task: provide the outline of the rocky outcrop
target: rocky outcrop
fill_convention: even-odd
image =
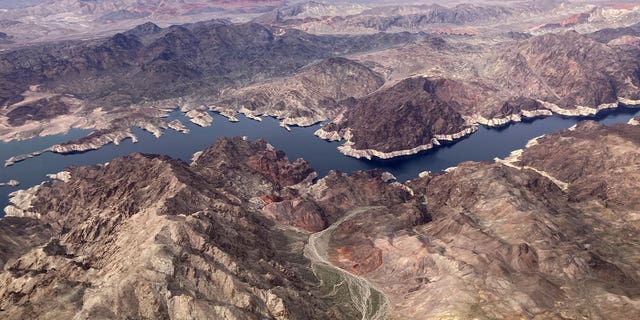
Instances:
[[[396,183],[389,187],[388,173],[378,171],[358,172],[348,175],[332,170],[327,176],[320,180],[314,185],[297,188],[296,192],[276,197],[260,198],[264,204],[262,213],[280,223],[293,226],[314,232],[320,231],[337,221],[348,211],[364,206],[375,206],[387,204],[398,204],[402,203],[411,197],[410,192],[400,184]]]
[[[15,180],[12,179],[7,182],[0,182],[0,186],[18,186],[20,184],[19,181]]]
[[[15,191],[9,194],[9,205],[4,208],[4,211],[7,216],[20,217],[29,217],[38,218],[41,216],[37,213],[31,213],[28,211],[32,208],[32,204],[36,197],[38,191],[43,184],[40,184],[29,188]]]
[[[214,118],[205,111],[199,110],[191,110],[185,113],[185,114],[189,119],[192,122],[202,127],[207,127],[211,126],[213,119]]]
[[[457,139],[474,131],[456,110],[456,106],[438,96],[435,88],[441,80],[418,77],[404,80],[392,87],[377,92],[364,98],[345,102],[348,106],[344,114],[332,123],[321,128],[317,135],[331,138],[340,137],[346,140],[345,144],[339,148],[342,153],[352,156],[370,158],[374,156],[381,158],[387,158],[416,153],[420,151],[430,149],[440,141]]]
[[[36,151],[28,154],[24,154],[15,156],[13,156],[5,160],[4,166],[6,167],[14,165],[14,164],[40,155],[45,152],[47,151],[45,150],[39,150],[41,151]]]
[[[98,129],[81,138],[54,145],[44,149],[25,154],[13,156],[5,160],[5,167],[13,165],[17,163],[40,155],[47,152],[52,152],[61,154],[80,153],[98,149],[104,146],[112,143],[118,146],[123,140],[131,139],[132,143],[136,143],[139,139],[132,131],[131,127],[138,127],[152,134],[157,138],[161,137],[165,130],[169,129],[186,134],[189,133],[189,129],[177,119],[169,121],[157,118],[142,118],[120,118],[112,120],[107,129]]]
[[[63,154],[78,152],[83,152],[97,149],[105,145],[112,143],[118,146],[122,140],[131,139],[133,143],[137,142],[137,137],[132,133],[130,129],[125,129],[123,130],[96,130],[84,137],[79,139],[51,146],[48,150],[52,152]]]
[[[234,190],[233,194],[247,200],[266,195],[279,195],[279,190],[285,187],[296,185],[305,181],[309,181],[315,177],[315,173],[306,161],[300,158],[291,163],[282,151],[276,150],[263,139],[250,144],[241,138],[227,139],[221,138],[211,147],[204,150],[198,157],[192,169],[205,176],[211,181],[219,182],[223,181],[227,188]]]

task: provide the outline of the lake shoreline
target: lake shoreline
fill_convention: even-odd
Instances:
[[[281,127],[277,119],[265,117],[259,122],[241,115],[238,122],[231,122],[222,115],[212,112],[213,126],[203,127],[190,122],[181,112],[172,113],[169,120],[178,119],[186,123],[189,134],[167,129],[159,138],[140,128],[132,128],[132,134],[139,138],[135,144],[131,139],[125,139],[118,145],[110,143],[94,150],[63,155],[49,152],[5,168],[0,173],[0,181],[20,180],[21,186],[4,186],[0,188],[0,208],[7,206],[9,192],[31,187],[47,180],[47,174],[63,171],[70,166],[94,165],[109,162],[114,158],[136,152],[166,155],[190,162],[194,153],[209,146],[220,136],[245,136],[253,140],[262,138],[287,154],[290,159],[303,158],[308,161],[321,178],[331,170],[350,172],[361,170],[379,169],[390,172],[401,181],[410,180],[425,171],[439,172],[465,161],[491,161],[495,158],[505,158],[511,151],[523,148],[527,141],[537,136],[568,128],[582,120],[594,120],[605,124],[626,123],[640,112],[637,107],[612,109],[592,117],[579,118],[554,115],[549,117],[531,119],[498,127],[487,127],[480,125],[475,133],[451,142],[445,142],[435,148],[416,154],[384,160],[375,158],[371,160],[357,159],[343,155],[338,148],[344,141],[329,142],[318,138],[314,133],[322,124],[305,127],[292,127],[290,132]],[[20,150],[27,154],[69,140],[78,139],[89,134],[88,130],[77,130],[66,135],[0,144],[0,156],[5,156],[15,150]]]

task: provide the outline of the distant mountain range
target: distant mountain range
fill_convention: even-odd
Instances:
[[[185,0],[57,0],[44,2],[31,6],[23,6],[0,11],[0,24],[5,26],[3,32],[10,34],[15,38],[14,44],[38,42],[48,42],[59,39],[73,39],[93,37],[98,34],[107,34],[114,31],[122,31],[147,21],[165,25],[206,20],[214,18],[227,17],[245,21],[256,15],[272,10],[285,4],[280,0],[248,0],[244,1],[210,0],[201,1]]]

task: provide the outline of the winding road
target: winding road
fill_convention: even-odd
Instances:
[[[389,306],[389,301],[388,297],[367,280],[334,265],[328,260],[328,245],[333,232],[340,224],[350,219],[359,214],[378,207],[360,207],[348,212],[345,216],[324,230],[310,235],[309,240],[304,249],[304,254],[312,263],[312,269],[317,278],[324,282],[323,275],[317,270],[323,267],[330,270],[343,279],[334,285],[330,295],[335,295],[340,286],[346,285],[348,289],[349,295],[355,307],[362,315],[361,320],[379,320],[386,319]]]

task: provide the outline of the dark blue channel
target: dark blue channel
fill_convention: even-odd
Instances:
[[[423,171],[438,172],[464,161],[474,161],[491,160],[497,157],[505,157],[513,150],[523,148],[530,139],[545,134],[570,127],[582,119],[591,119],[607,125],[626,122],[640,113],[640,109],[628,108],[619,108],[601,112],[597,116],[579,119],[557,116],[534,119],[498,128],[480,127],[478,131],[462,140],[414,155],[387,160],[361,160],[342,155],[337,149],[341,142],[326,142],[312,135],[321,125],[307,127],[292,127],[291,133],[279,126],[276,119],[264,117],[260,123],[240,116],[240,122],[231,122],[217,114],[213,114],[214,122],[211,127],[203,128],[191,123],[179,112],[173,112],[169,118],[180,119],[190,130],[190,134],[183,134],[168,129],[161,138],[156,138],[147,132],[137,129],[133,129],[139,140],[136,144],[127,139],[118,146],[111,144],[98,150],[67,155],[48,153],[18,163],[12,166],[0,168],[0,181],[5,182],[14,179],[20,181],[21,185],[17,187],[0,187],[0,217],[4,214],[2,210],[8,203],[8,194],[16,190],[30,187],[46,180],[46,174],[62,171],[71,166],[90,165],[108,162],[114,158],[135,152],[163,154],[189,162],[192,154],[209,146],[220,136],[246,136],[250,139],[264,138],[277,148],[285,151],[290,159],[303,158],[307,160],[321,177],[333,169],[345,172],[378,168],[391,172],[401,181],[413,178]],[[86,130],[72,130],[67,134],[6,143],[0,143],[0,163],[11,156],[28,153],[45,148],[53,144],[81,137],[90,132]]]

